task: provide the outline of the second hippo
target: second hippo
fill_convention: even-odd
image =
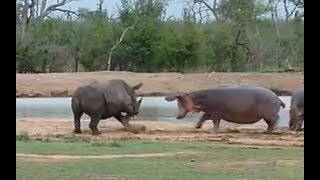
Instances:
[[[269,125],[266,132],[271,134],[279,118],[278,114],[281,107],[285,108],[285,104],[280,99],[274,92],[266,88],[255,86],[225,86],[212,89],[208,89],[190,92],[191,93],[177,94],[165,97],[166,101],[173,101],[177,99],[178,111],[177,119],[181,119],[185,117],[188,112],[204,112],[197,124],[195,128],[201,128],[203,124],[206,120],[212,120],[214,127],[213,132],[218,132],[221,119],[230,122],[242,124],[252,124],[262,119]]]
[[[289,127],[291,130],[300,131],[304,120],[304,88],[302,87],[303,88],[298,88],[298,89],[294,91],[291,97],[290,108],[289,112],[290,118],[289,123]]]

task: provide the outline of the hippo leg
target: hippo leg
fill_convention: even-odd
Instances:
[[[74,115],[74,133],[76,134],[80,134],[82,133],[81,128],[81,122],[80,120],[83,113],[84,112],[75,112],[73,113]]]
[[[195,128],[198,129],[200,129],[205,121],[210,119],[211,116],[208,114],[203,114],[200,118],[198,122],[197,123]]]
[[[296,120],[292,118],[292,119],[289,120],[289,130],[293,130],[295,128]]]
[[[98,135],[102,133],[98,130],[98,129],[97,127],[99,123],[100,119],[99,117],[95,116],[93,118],[92,116],[89,124],[89,128],[91,129],[92,133],[92,135]]]
[[[266,118],[264,119],[265,121],[268,125],[266,132],[267,134],[271,134],[273,130],[275,125],[279,119],[279,115],[274,116],[276,117]]]
[[[117,114],[119,115],[114,116],[124,127],[127,131],[128,130],[132,129],[132,126],[129,124],[130,116],[122,116],[121,114]]]
[[[294,129],[296,122],[295,118],[294,111],[295,110],[291,109],[289,111],[289,119],[290,117],[289,124],[289,129],[292,130]]]
[[[213,122],[213,133],[218,133],[219,132],[220,120],[221,119],[214,119],[212,120]]]
[[[300,117],[295,121],[295,125],[294,130],[296,131],[300,131],[302,127],[303,121],[303,117]]]
[[[290,119],[289,124],[289,130],[295,130],[296,127],[299,120],[298,118],[292,118],[294,119]]]

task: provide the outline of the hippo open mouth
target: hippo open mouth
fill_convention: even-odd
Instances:
[[[185,114],[180,114],[175,118],[177,119],[181,119],[185,117],[187,115]]]

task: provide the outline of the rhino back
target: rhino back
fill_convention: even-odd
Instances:
[[[127,108],[128,105],[131,104],[131,99],[127,91],[121,83],[117,83],[115,84],[111,83],[105,86],[100,86],[99,89],[101,91],[104,93],[104,96],[106,100],[106,103],[108,111],[113,114],[116,114],[120,112],[124,112]]]
[[[79,87],[75,92],[72,98],[72,102],[73,106],[75,106],[79,108],[83,111],[90,113],[96,112],[97,111],[101,111],[101,110],[105,103],[105,100],[102,93],[96,88],[90,85],[86,85],[88,86]]]
[[[125,82],[124,80],[118,79],[113,79],[115,80],[111,80],[109,81],[110,85],[116,87],[120,89],[121,88],[125,94],[126,92],[130,97],[131,99],[135,99],[136,97],[135,98],[135,93],[132,87]]]

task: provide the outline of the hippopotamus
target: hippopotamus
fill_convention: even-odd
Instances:
[[[103,84],[96,82],[86,85],[80,87],[76,89],[72,97],[71,102],[71,106],[74,118],[74,133],[78,134],[82,132],[80,127],[81,125],[80,120],[83,113],[87,114],[90,118],[89,128],[91,129],[93,135],[97,135],[101,134],[97,127],[100,120],[104,120],[108,118],[113,117],[117,119],[126,128],[130,128],[129,119],[134,116],[138,115],[141,102],[142,102],[142,97],[137,101],[135,90],[139,89],[142,85],[142,83],[132,86],[128,85],[124,80],[118,79],[114,79],[105,84]]]
[[[202,112],[204,113],[200,118],[196,126],[197,129],[201,128],[203,124],[206,120],[212,120],[214,128],[213,129],[213,133],[217,133],[219,129],[220,121],[222,119],[226,121],[241,124],[252,124],[262,119],[268,124],[266,133],[272,133],[273,129],[279,118],[278,111],[279,113],[281,107],[285,108],[285,104],[281,100],[274,92],[269,89],[257,86],[246,86],[223,86],[212,89],[207,89],[172,95],[165,97],[165,100],[170,101],[177,99],[178,111],[177,119],[181,119],[185,117],[188,112]]]
[[[297,89],[293,92],[293,93],[291,97],[290,108],[289,113],[290,117],[289,124],[289,129],[291,130],[300,131],[304,120],[304,88],[302,87]]]

